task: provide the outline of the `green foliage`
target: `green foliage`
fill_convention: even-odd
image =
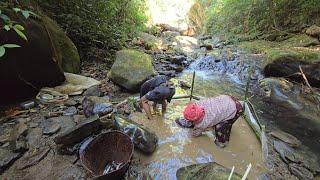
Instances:
[[[144,12],[144,0],[67,0],[35,0],[44,12],[54,18],[65,30],[68,35],[76,45],[83,60],[84,59],[91,60],[96,59],[100,60],[114,55],[117,50],[121,49],[127,39],[129,34],[144,27],[146,19]]]
[[[6,31],[14,30],[20,37],[26,41],[27,41],[27,37],[26,36],[23,32],[25,30],[23,26],[19,24],[18,24],[14,21],[11,20],[10,17],[5,14],[0,10],[0,20],[2,20],[4,22],[2,28],[3,29]],[[17,48],[22,46],[15,44],[3,44],[1,45],[0,46],[0,58],[4,56],[6,51],[6,48]],[[18,8],[13,8],[13,9],[16,13],[21,12],[22,15],[27,19],[32,15],[36,17],[38,17],[36,14],[31,11],[26,10],[22,10]]]
[[[218,33],[233,33],[237,34],[242,33],[250,34],[254,33],[259,34],[277,31],[300,32],[304,27],[319,23],[320,23],[320,5],[319,0],[307,0],[309,1],[301,0],[213,0],[213,2],[207,17],[205,28],[209,29],[209,32],[213,34]]]

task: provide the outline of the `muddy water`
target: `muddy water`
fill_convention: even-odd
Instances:
[[[141,166],[144,167],[144,171],[149,173],[155,179],[175,179],[176,172],[179,168],[196,163],[204,163],[214,161],[230,169],[234,166],[237,173],[243,174],[249,163],[252,163],[253,167],[249,176],[250,179],[254,179],[264,171],[261,155],[261,146],[257,138],[244,119],[240,118],[233,126],[229,145],[222,149],[217,147],[214,143],[214,134],[210,131],[205,132],[203,136],[197,138],[190,136],[190,129],[182,129],[173,121],[182,115],[183,108],[189,101],[185,99],[183,100],[175,100],[169,105],[167,113],[162,117],[158,114],[156,121],[149,121],[142,112],[131,115],[131,119],[143,125],[156,133],[159,138],[159,147],[155,153],[150,156],[140,155],[141,161]],[[239,97],[243,95],[243,90],[232,85],[229,81],[223,80],[224,77],[217,78],[217,76],[207,76],[199,74],[196,79],[196,85],[195,94],[208,97],[217,95],[224,92],[232,94]],[[187,80],[192,77],[187,71],[181,78]],[[187,93],[180,89],[177,93]]]

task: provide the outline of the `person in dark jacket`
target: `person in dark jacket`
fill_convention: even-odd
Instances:
[[[171,100],[175,93],[175,88],[172,82],[167,81],[165,76],[163,76],[159,75],[147,81],[141,86],[140,91],[140,104],[146,113],[146,114],[149,120],[153,119],[152,116],[151,112],[150,101],[154,102],[153,103],[153,106],[154,112],[157,104],[162,104],[162,115],[166,112],[167,104],[171,102]]]

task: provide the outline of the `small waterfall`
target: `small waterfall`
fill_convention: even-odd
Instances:
[[[198,75],[204,77],[202,78],[206,78],[206,76],[211,76],[211,78],[213,74],[216,74],[234,83],[241,84],[239,85],[243,85],[247,82],[250,66],[258,67],[257,66],[254,60],[250,60],[246,59],[244,62],[242,55],[241,57],[239,53],[236,53],[229,58],[225,57],[219,58],[217,58],[210,55],[203,56],[198,58],[192,63],[190,65],[188,69],[190,71],[196,71]],[[252,75],[251,80],[257,80],[262,78],[261,72],[259,68],[255,68],[255,72]]]

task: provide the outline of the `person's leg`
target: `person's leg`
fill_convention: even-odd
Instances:
[[[166,100],[163,100],[161,104],[162,104],[162,115],[164,115],[166,111],[167,107],[167,103]]]
[[[219,123],[214,127],[215,129],[215,133],[216,137],[215,142],[216,145],[222,148],[226,146],[228,144],[231,132],[232,125],[236,121],[232,119],[233,120],[226,121]]]
[[[144,98],[146,97],[144,95],[140,100],[140,105],[141,103],[142,107],[146,113],[149,120],[150,118],[150,120],[153,119],[151,113],[151,109],[149,104],[148,103],[148,99]]]
[[[156,114],[158,112],[157,105],[158,104],[155,100],[153,103],[153,113],[151,114]]]

